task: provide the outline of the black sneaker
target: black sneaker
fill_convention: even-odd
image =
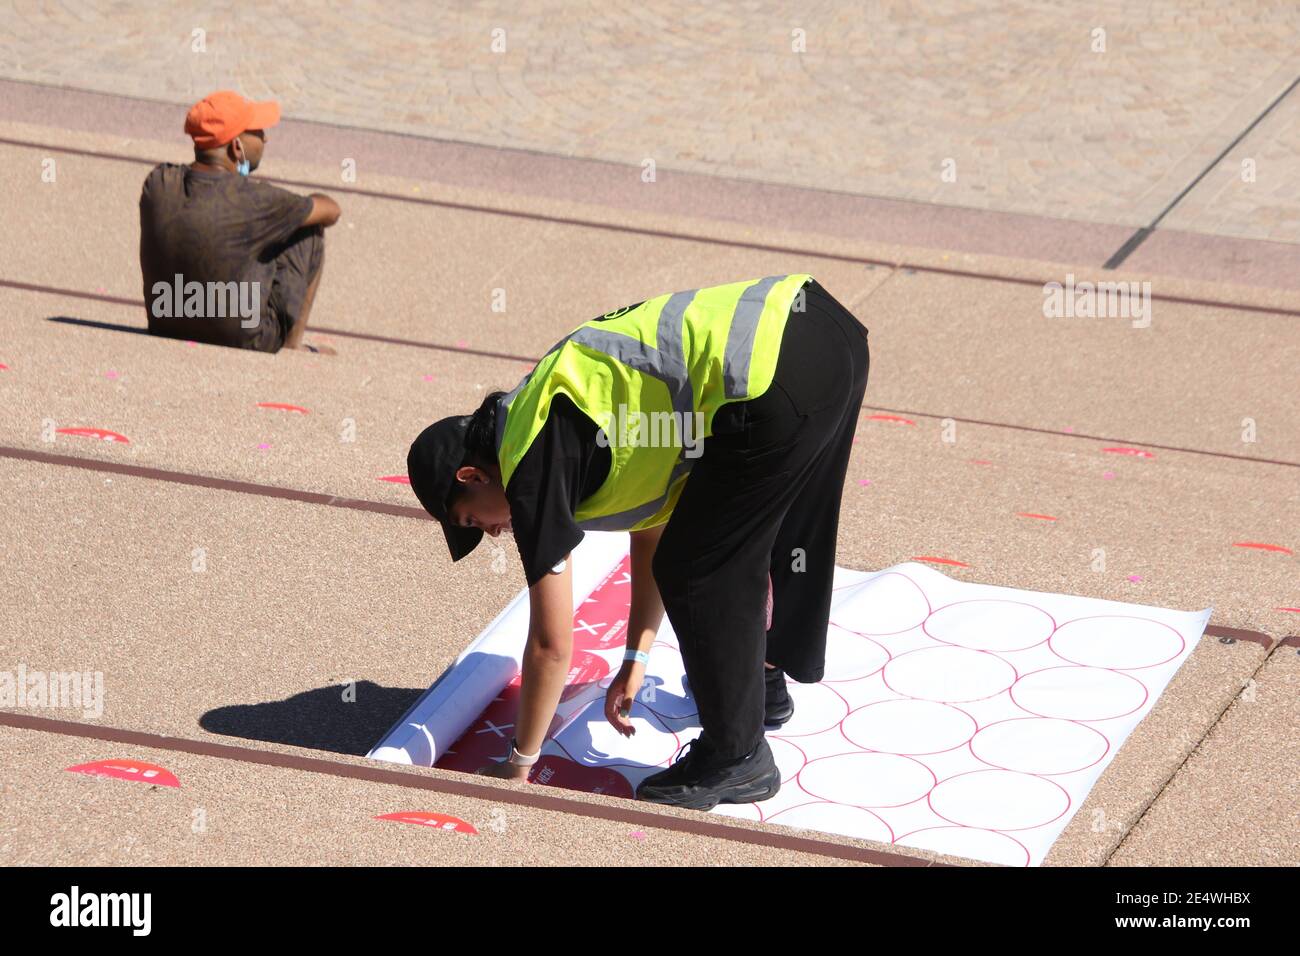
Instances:
[[[638,800],[707,811],[720,803],[744,803],[765,800],[775,795],[780,790],[780,774],[766,740],[762,740],[751,754],[738,760],[719,762],[712,754],[707,742],[698,737],[685,745],[686,754],[668,768],[644,779],[637,788],[636,796]]]
[[[765,668],[765,727],[769,729],[778,728],[790,720],[794,712],[794,706],[786,684],[784,672],[780,668],[770,669]]]

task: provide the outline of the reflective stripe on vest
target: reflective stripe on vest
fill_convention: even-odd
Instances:
[[[727,398],[736,398],[746,395],[751,361],[758,324],[768,295],[775,284],[787,277],[783,276],[770,276],[760,280],[743,292],[735,308],[724,355],[724,378]]]
[[[701,315],[700,309],[716,308],[709,300],[734,294],[727,285],[681,292],[666,297],[655,319],[655,345],[636,335],[604,326],[604,322],[646,307],[647,303],[611,313],[579,327],[555,344],[518,385],[499,400],[495,438],[505,484],[546,420],[538,411],[544,397],[546,408],[555,391],[566,393],[600,428],[599,411],[604,406],[606,418],[614,395],[601,393],[577,394],[587,382],[572,384],[574,367],[589,360],[599,372],[601,360],[580,352],[554,355],[572,342],[663,384],[677,422],[694,424],[698,390],[700,405],[717,406],[749,396],[760,324],[773,289],[786,280],[798,280],[782,286],[780,328],[783,332],[791,301],[812,276],[802,275],[770,276],[741,286],[731,311],[724,346],[712,341],[717,316]],[[579,505],[578,527],[588,530],[628,530],[657,516],[678,494],[694,463],[684,444],[675,451],[669,471],[666,448],[640,457],[657,473],[668,472],[660,490],[651,498],[630,506],[581,515],[587,501],[618,496],[619,461],[630,462],[635,451],[615,450],[612,440],[610,474],[598,491]],[[532,420],[512,424],[515,430],[507,459],[501,458],[515,400],[530,386],[543,392],[530,400]],[[694,332],[704,331],[707,345],[694,347],[714,350],[687,357],[684,344],[685,313],[696,302]],[[780,338],[765,333],[763,390],[769,383]],[[648,401],[643,388],[635,389],[641,404],[632,413],[659,414],[658,398]],[[533,381],[543,364],[552,375],[562,361],[564,387],[549,381]],[[714,385],[690,380],[692,363],[716,370],[709,375]],[[720,364],[721,380],[712,377]],[[705,396],[705,387],[717,389]]]

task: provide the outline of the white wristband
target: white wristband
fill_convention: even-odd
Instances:
[[[517,743],[516,739],[512,738],[511,743],[511,750],[506,762],[518,767],[528,767],[534,765],[538,760],[540,756],[540,749],[537,754],[529,755],[522,754],[517,748]]]
[[[628,648],[625,653],[624,662],[630,662],[628,661],[644,664],[648,664],[648,653],[641,651]]]

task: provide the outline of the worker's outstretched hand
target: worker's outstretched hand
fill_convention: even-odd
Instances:
[[[605,702],[605,716],[612,726],[621,734],[626,737],[634,736],[635,730],[630,720],[629,715],[637,693],[640,689],[644,678],[645,665],[640,663],[625,661],[607,690]]]

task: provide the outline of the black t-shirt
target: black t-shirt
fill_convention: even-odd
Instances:
[[[512,475],[506,487],[506,496],[510,507],[512,527],[529,587],[540,580],[582,540],[583,532],[577,526],[574,516],[580,502],[595,493],[608,477],[611,461],[610,449],[597,444],[598,426],[565,395],[557,394],[551,402],[547,420]]]
[[[255,289],[259,314],[266,314],[275,271],[274,256],[312,211],[313,199],[253,178],[222,170],[197,170],[187,165],[164,163],[154,168],[144,182],[139,204],[141,232],[140,261],[150,332],[245,348],[274,323],[241,324],[241,316],[224,307],[224,315],[177,315],[174,290],[178,273],[183,287],[189,283],[211,284],[244,283],[242,305],[252,305]]]

